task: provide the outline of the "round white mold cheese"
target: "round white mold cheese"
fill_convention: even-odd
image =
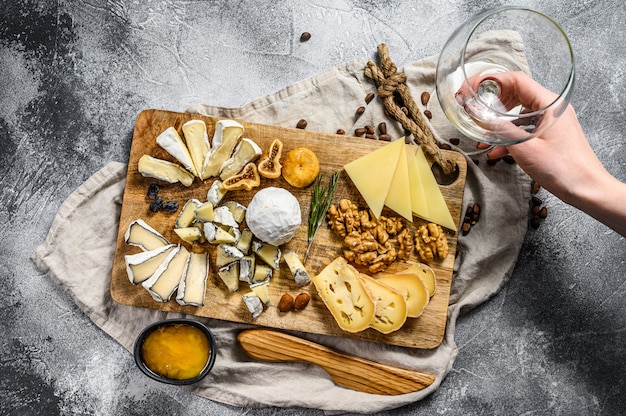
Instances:
[[[299,203],[296,197],[288,191],[282,188],[268,187],[257,192],[249,204],[246,213],[246,223],[249,228],[256,237],[264,242],[277,246],[284,244],[292,239],[301,224],[301,212]]]

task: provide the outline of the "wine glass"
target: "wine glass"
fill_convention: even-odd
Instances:
[[[450,122],[465,136],[476,141],[492,145],[512,145],[538,136],[552,125],[567,107],[574,82],[574,60],[572,48],[566,34],[556,22],[544,14],[527,8],[512,6],[505,6],[482,12],[469,19],[450,36],[440,55],[436,70],[436,92],[442,108]],[[518,76],[529,76],[540,86],[550,91],[548,104],[538,108],[534,105],[524,105],[512,90],[512,84]],[[466,153],[473,154],[484,152],[488,149]]]

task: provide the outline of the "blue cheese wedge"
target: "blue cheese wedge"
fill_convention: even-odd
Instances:
[[[255,269],[256,257],[253,255],[246,255],[239,260],[239,280],[243,282],[249,283],[253,281]]]
[[[138,219],[131,222],[125,233],[125,243],[131,245],[136,246],[145,251],[153,250],[160,247],[170,244],[167,239],[142,219]]]
[[[245,206],[235,201],[227,201],[222,205],[228,208],[232,215],[234,220],[239,224],[245,219],[246,210]]]
[[[244,228],[244,229],[239,237],[237,241],[236,246],[242,253],[247,254],[250,252],[251,243],[253,239],[253,235],[250,229],[246,228]]]
[[[196,177],[198,174],[193,163],[193,161],[188,149],[183,140],[174,127],[168,127],[167,129],[157,136],[156,140],[157,144],[165,150],[178,161],[190,172]]]
[[[239,262],[235,261],[222,267],[218,271],[218,275],[222,281],[226,286],[230,292],[236,292],[239,288]]]
[[[145,177],[153,178],[170,183],[180,183],[187,187],[191,186],[195,177],[177,164],[147,155],[143,155],[138,162],[138,171]]]
[[[290,251],[285,253],[283,257],[289,268],[292,274],[297,285],[301,287],[308,285],[310,282],[310,276],[308,272],[305,268],[296,252],[294,251]]]
[[[227,243],[231,244],[236,242],[236,237],[234,234],[227,231],[212,222],[204,223],[204,235],[207,241],[212,244],[218,244]]]
[[[192,245],[194,242],[203,242],[204,238],[203,231],[197,226],[188,226],[190,227],[179,228],[175,228],[174,231],[182,240]]]
[[[206,201],[214,205],[215,208],[219,203],[224,197],[228,191],[223,185],[223,182],[217,178],[211,185],[207,193]]]
[[[211,148],[207,132],[206,123],[202,120],[195,119],[187,122],[182,125],[182,129],[185,142],[193,163],[197,175],[201,171],[204,164],[204,161]]]
[[[216,261],[215,261],[217,268],[222,267],[230,263],[239,260],[245,255],[234,246],[227,244],[220,244],[217,246]]]
[[[174,244],[169,244],[149,251],[145,251],[135,254],[125,256],[125,264],[128,277],[131,283],[135,285],[142,283],[147,280],[156,272],[160,265],[164,263],[173,252],[176,247]]]
[[[204,302],[206,287],[206,283],[209,272],[209,266],[208,255],[205,253],[191,253],[188,266],[179,283],[176,300],[181,305],[203,306]]]
[[[183,228],[191,226],[191,225],[196,218],[195,213],[196,209],[200,207],[202,204],[199,200],[192,198],[187,201],[184,205],[177,217],[175,223],[175,228]]]
[[[253,241],[253,250],[256,255],[264,262],[274,270],[279,270],[281,251],[279,247],[266,243],[258,241]]]
[[[243,138],[237,146],[232,156],[224,162],[220,169],[220,179],[225,180],[239,173],[247,163],[252,162],[259,158],[262,153],[261,149],[255,142],[248,138]]]
[[[209,222],[213,221],[214,216],[213,212],[214,206],[211,202],[205,202],[195,209],[194,213],[195,219],[199,221],[205,222]]]
[[[242,295],[243,300],[250,313],[252,314],[252,318],[257,318],[264,310],[263,303],[261,299],[259,298],[257,294],[251,291]]]
[[[220,120],[216,122],[212,148],[205,160],[201,174],[202,179],[218,176],[222,166],[230,157],[233,151],[237,145],[244,131],[244,127],[239,123],[233,120]]]
[[[147,290],[155,301],[162,302],[168,302],[178,287],[181,279],[189,264],[190,254],[185,248],[179,245],[174,251],[174,255],[169,262],[164,262],[150,278],[142,283],[143,287]]]

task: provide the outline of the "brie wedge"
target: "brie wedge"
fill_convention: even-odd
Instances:
[[[209,153],[211,147],[208,136],[205,122],[201,120],[196,119],[185,122],[182,126],[183,135],[197,175],[202,169],[203,164],[207,154]]]
[[[276,246],[258,241],[253,241],[253,250],[256,255],[259,258],[269,266],[275,270],[279,270],[279,264],[280,260],[281,252],[280,248]]]
[[[215,262],[217,267],[222,267],[232,262],[236,261],[240,259],[244,256],[237,248],[231,245],[227,244],[219,244],[217,247],[216,261]]]
[[[220,120],[216,122],[215,131],[213,138],[213,146],[204,161],[200,178],[205,179],[219,175],[220,169],[226,160],[228,160],[237,144],[244,131],[244,127],[236,121],[230,120]]]
[[[157,144],[165,150],[185,167],[188,171],[197,176],[197,172],[193,163],[191,156],[187,147],[175,128],[173,127],[168,127],[167,129],[157,136],[156,140]]]
[[[143,155],[138,162],[138,170],[143,176],[158,179],[170,183],[175,183],[179,182],[188,188],[193,182],[194,176],[176,164],[165,160],[155,158],[148,155]]]
[[[125,234],[125,243],[131,245],[140,247],[142,250],[147,251],[151,250],[170,244],[166,238],[149,225],[142,219],[138,219],[131,222]]]
[[[191,253],[188,266],[179,283],[176,300],[181,305],[203,306],[204,302],[206,287],[206,283],[209,271],[209,263],[207,253]]]
[[[162,302],[167,302],[176,290],[184,273],[187,268],[189,263],[190,253],[182,246],[178,246],[175,251],[175,254],[167,264],[163,263],[159,268],[149,279],[142,283],[155,301]]]
[[[125,256],[125,262],[127,274],[131,283],[135,285],[145,282],[156,272],[160,265],[164,263],[172,253],[176,246],[174,244],[170,244],[149,251],[145,251],[135,254]]]
[[[228,191],[224,187],[222,182],[218,179],[211,184],[210,190],[208,190],[206,199],[209,203],[213,204],[214,207],[218,205],[218,204],[226,194]]]
[[[220,177],[223,181],[240,172],[247,163],[252,162],[259,158],[262,153],[261,149],[255,142],[248,138],[243,138],[230,158],[224,162],[220,169]]]

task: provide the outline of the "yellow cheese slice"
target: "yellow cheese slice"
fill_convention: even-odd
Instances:
[[[429,301],[429,293],[426,288],[425,285],[418,275],[413,273],[399,273],[397,274],[380,276],[377,280],[405,294],[405,298],[408,310],[407,317],[415,318],[421,315]]]
[[[428,221],[436,223],[451,230],[457,231],[457,229],[444,198],[423,152],[420,146],[415,154],[415,158],[418,168],[421,182],[424,188],[424,192],[428,205],[429,211],[427,215],[418,214],[416,215]]]
[[[425,197],[424,188],[420,176],[419,170],[416,162],[415,155],[418,147],[411,145],[406,146],[407,167],[409,178],[411,209],[413,214],[420,217],[428,217],[429,213],[428,204]]]
[[[374,317],[370,323],[370,327],[384,334],[388,334],[401,328],[406,321],[408,312],[407,304],[403,293],[391,287],[364,274],[360,274],[359,276],[364,287],[368,294],[375,304],[375,312]]]
[[[400,139],[355,160],[345,165],[344,168],[346,172],[363,197],[365,201],[376,218],[379,218],[385,203],[396,169],[401,152],[404,147],[404,140]]]
[[[407,153],[406,146],[402,146],[392,181],[385,200],[384,205],[391,209],[406,219],[410,222],[413,220],[411,191],[407,159]],[[397,141],[404,141],[402,138]]]
[[[418,263],[413,265],[401,272],[401,274],[416,274],[422,281],[428,293],[429,298],[433,296],[436,290],[436,280],[434,272],[430,267],[422,263]]]

